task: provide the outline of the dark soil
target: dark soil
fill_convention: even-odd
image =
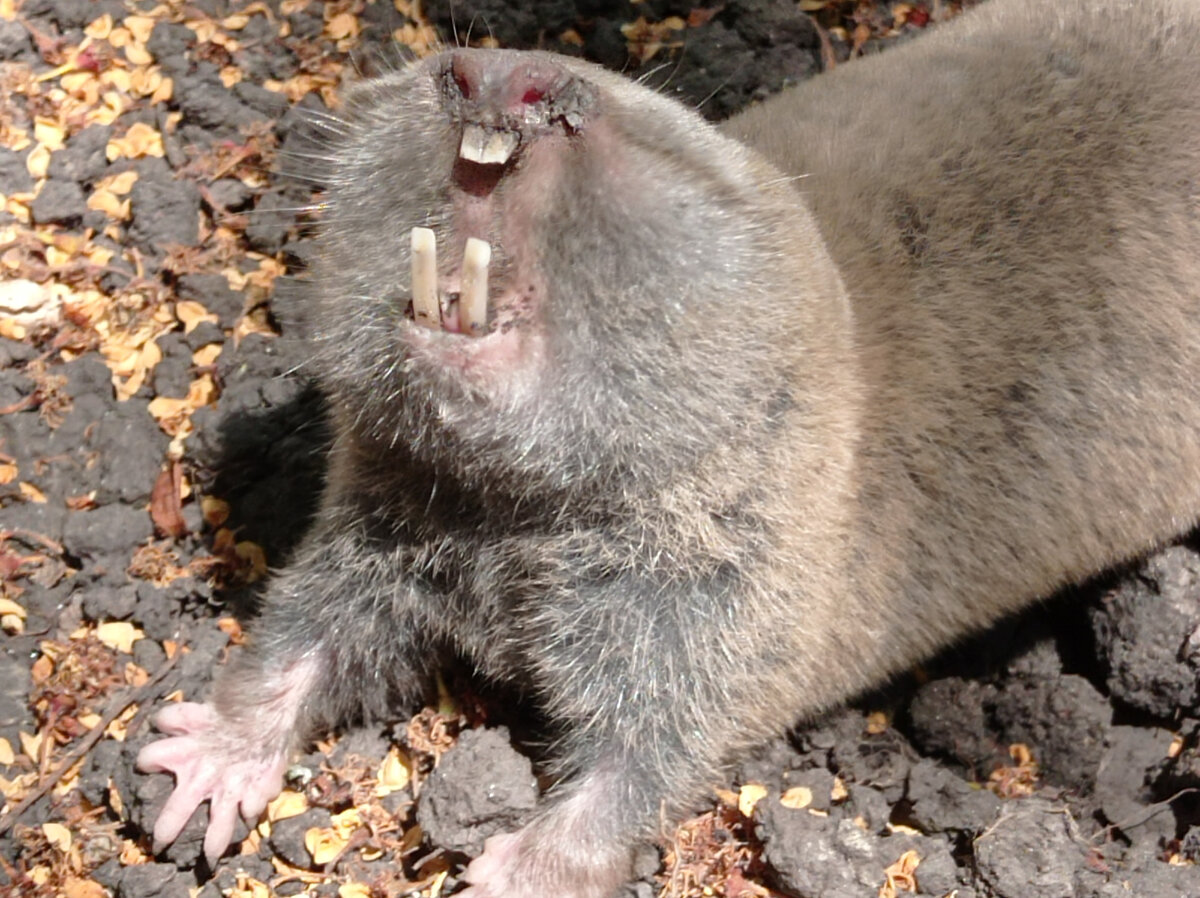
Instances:
[[[539,731],[505,697],[480,697],[469,679],[452,674],[436,708],[400,710],[391,730],[333,735],[289,771],[291,789],[212,871],[199,860],[203,813],[168,851],[152,857],[147,833],[172,781],[132,770],[151,708],[169,694],[198,699],[247,619],[268,566],[283,565],[310,518],[321,483],[327,432],[321,398],[305,377],[304,327],[293,302],[312,245],[304,211],[310,188],[269,173],[296,167],[314,142],[301,110],[325,108],[345,72],[387,66],[444,38],[582,54],[656,84],[717,119],[821,68],[917,35],[961,3],[811,2],[811,20],[790,0],[736,0],[703,8],[666,0],[595,2],[427,2],[422,20],[404,3],[194,0],[188,4],[95,0],[0,1],[0,265],[0,767],[0,894],[28,896],[210,896],[293,895],[444,894],[485,837],[519,824],[543,786],[500,722],[536,747]],[[1007,622],[880,693],[763,748],[668,844],[643,852],[633,895],[939,896],[1017,898],[1200,896],[1200,553],[1184,543]]]

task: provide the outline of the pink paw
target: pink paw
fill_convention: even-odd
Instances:
[[[176,787],[158,816],[153,833],[155,853],[176,839],[197,807],[207,799],[210,803],[210,819],[204,842],[204,854],[211,867],[232,840],[238,812],[252,826],[268,803],[281,789],[286,757],[283,751],[264,751],[253,735],[243,739],[207,704],[181,703],[164,708],[155,716],[154,726],[170,736],[142,748],[137,759],[137,767],[146,772],[171,772],[176,777]]]
[[[459,893],[454,898],[507,898],[516,894],[509,884],[509,875],[517,860],[519,838],[514,834],[501,834],[485,840],[483,853],[469,863],[462,878],[471,885]]]
[[[503,834],[486,839],[483,853],[469,864],[463,876],[469,887],[456,894],[453,898],[610,898],[629,875],[629,847],[594,839],[578,840],[569,836],[582,834],[552,827],[547,830],[533,824],[514,834]]]

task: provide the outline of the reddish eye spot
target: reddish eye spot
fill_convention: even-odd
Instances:
[[[544,96],[544,92],[536,88],[529,88],[522,97],[521,102],[524,104],[533,104],[542,100]]]
[[[469,99],[472,93],[470,81],[464,74],[456,70],[453,74],[454,80],[460,92],[463,97]]]

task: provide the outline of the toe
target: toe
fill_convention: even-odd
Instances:
[[[155,854],[178,837],[199,805],[208,797],[209,791],[207,785],[182,778],[166,802],[155,823],[153,835]]]
[[[173,737],[154,742],[142,748],[137,755],[136,764],[139,770],[149,773],[162,772],[174,772],[186,765],[198,752],[192,740],[182,737]]]
[[[281,774],[277,775],[272,773],[248,785],[240,801],[240,807],[243,818],[249,826],[253,827],[271,799],[281,792]]]
[[[153,722],[155,728],[169,735],[185,735],[214,727],[218,723],[215,711],[207,704],[183,702],[168,705],[154,715]]]
[[[464,880],[473,885],[485,887],[477,890],[482,898],[482,893],[487,891],[486,886],[490,885],[494,886],[504,876],[504,871],[512,862],[512,855],[516,847],[518,837],[514,834],[501,834],[485,840],[484,850],[480,856],[471,861],[463,875]]]
[[[204,841],[204,853],[210,868],[215,867],[215,864],[232,840],[238,814],[238,800],[228,793],[223,786],[219,786],[210,803],[210,820]]]

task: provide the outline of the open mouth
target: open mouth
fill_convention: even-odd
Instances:
[[[439,277],[435,231],[418,226],[412,230],[411,274],[412,294],[404,324],[404,340],[415,356],[440,369],[453,370],[473,380],[496,387],[535,372],[542,358],[542,339],[538,328],[520,326],[529,323],[538,292],[534,281],[526,281],[523,288],[514,288],[502,271],[497,277],[499,284],[489,284],[489,267],[492,262],[492,247],[487,241],[474,237],[466,239],[461,264],[455,273]]]
[[[432,229],[417,227],[411,232],[411,272],[412,294],[410,314],[413,321],[427,329],[478,337],[487,335],[492,325],[489,321],[489,294],[488,273],[492,253],[490,244],[474,236],[466,240],[458,278],[459,290],[442,290],[439,286],[436,235]],[[521,143],[520,133],[513,129],[468,123],[464,128],[460,144],[456,180],[467,193],[487,194],[512,161]]]
[[[460,277],[461,285],[457,292],[441,291],[438,284],[436,236],[430,228],[413,228],[412,233],[411,272],[412,294],[411,307],[412,319],[419,325],[432,330],[458,333],[471,337],[481,337],[489,332],[489,301],[488,270],[491,259],[491,247],[487,242],[476,238],[468,238],[465,245]]]

